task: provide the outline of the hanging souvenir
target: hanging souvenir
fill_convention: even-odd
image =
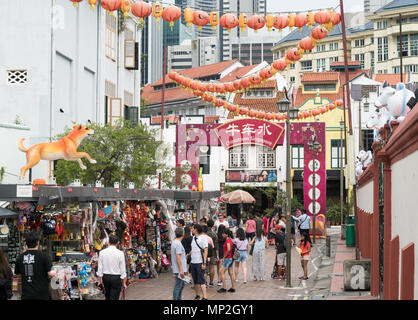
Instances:
[[[320,11],[315,14],[315,22],[320,25],[324,26],[331,22],[331,16],[329,12],[325,11]]]
[[[278,32],[282,32],[282,30],[289,26],[289,17],[284,15],[277,15],[274,20],[274,27],[280,31]]]
[[[146,18],[150,16],[152,12],[152,8],[150,4],[143,1],[139,1],[134,3],[131,10],[133,15],[139,18],[139,20],[143,22],[144,20],[144,18]]]
[[[181,9],[176,6],[172,5],[170,5],[163,10],[162,17],[164,21],[169,22],[170,28],[171,26],[171,31],[173,31],[174,22],[180,19],[181,17]]]
[[[315,46],[315,41],[310,37],[306,37],[300,41],[299,47],[304,50],[307,51],[308,51],[312,50]]]
[[[295,20],[295,27],[299,28],[300,31],[302,31],[302,28],[307,24],[308,20],[308,18],[306,14],[300,13],[296,15]]]

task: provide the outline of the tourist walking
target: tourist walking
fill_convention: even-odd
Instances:
[[[280,226],[281,225],[277,225],[276,228],[277,228],[277,232],[275,236],[275,240],[277,259],[277,265],[279,269],[279,279],[284,279],[285,275],[286,257],[286,236],[285,232],[286,230],[285,228]]]
[[[25,235],[25,242],[28,250],[18,256],[15,267],[15,274],[21,276],[22,286],[22,291],[21,300],[50,300],[49,283],[50,278],[54,277],[56,273],[50,269],[52,269],[52,264],[50,256],[42,251],[38,250],[39,244],[39,235],[35,232],[30,232]]]
[[[311,223],[311,218],[307,214],[305,210],[303,210],[303,212],[299,209],[297,209],[296,213],[296,217],[292,216],[292,220],[298,221],[299,222],[299,226],[298,226],[301,236],[305,233],[307,234],[309,241],[311,244],[311,240],[309,234]]]
[[[177,225],[176,223],[177,228],[183,228],[185,227],[185,223],[184,219],[180,219],[178,220],[177,221]]]
[[[235,292],[235,285],[233,269],[233,248],[232,235],[232,231],[225,228],[222,232],[222,236],[225,241],[223,250],[224,252],[224,257],[222,260],[221,277],[222,275],[222,288],[217,291],[219,293],[231,292]],[[227,270],[231,280],[231,288],[228,290],[226,290],[226,276],[225,274]]]
[[[187,226],[184,229],[184,234],[183,238],[181,242],[185,250],[186,256],[187,266],[188,266],[187,270],[190,270],[191,254],[191,245],[193,238],[191,234],[191,228]]]
[[[265,258],[266,250],[268,247],[268,243],[263,233],[262,229],[258,228],[256,231],[256,237],[251,241],[250,245],[254,245],[253,251],[252,266],[252,272],[254,276],[254,281],[261,280],[261,281],[265,279],[266,269],[265,262]]]
[[[218,282],[217,286],[222,286],[222,277],[221,275],[222,263],[221,259],[222,260],[224,256],[224,248],[225,240],[222,235],[223,231],[228,229],[224,226],[226,225],[220,225],[217,232],[218,242],[218,258],[219,256],[217,263]]]
[[[213,287],[214,285],[215,266],[216,266],[219,260],[219,247],[218,238],[217,234],[213,231],[214,223],[213,219],[209,219],[207,223],[208,229],[207,234],[212,240],[214,245],[213,250],[213,255],[209,262],[209,276],[210,280],[209,283],[209,287]]]
[[[196,295],[194,300],[200,300],[200,293],[199,286],[202,292],[202,300],[207,300],[207,296],[205,280],[205,276],[206,264],[208,253],[208,245],[207,238],[202,233],[202,227],[198,224],[193,225],[193,233],[194,235],[192,243],[191,258],[190,272],[192,276],[194,284],[194,288]]]
[[[0,247],[0,301],[5,300],[9,300],[13,297],[12,284],[13,273],[2,249]]]
[[[264,223],[262,217],[261,219],[261,215],[258,211],[255,215],[256,228],[256,230],[259,229],[261,229],[262,231]]]
[[[244,281],[242,282],[247,285],[247,270],[248,252],[247,254],[248,248],[248,240],[245,233],[244,229],[240,228],[239,228],[236,233],[236,237],[234,240],[234,242],[240,255],[239,259],[235,261],[235,281],[238,282],[239,276],[239,270],[240,264],[242,265]]]
[[[218,217],[220,219],[216,220],[216,221],[214,225],[215,229],[215,233],[216,231],[218,234],[219,227],[222,225],[226,227],[226,228],[230,228],[230,226],[227,220],[226,219],[225,214],[221,213]]]
[[[252,214],[250,214],[247,221],[246,222],[245,226],[246,228],[245,230],[246,234],[246,238],[251,241],[255,236],[256,224],[256,223]]]
[[[302,233],[302,238],[300,242],[301,258],[301,264],[303,269],[304,275],[300,277],[299,278],[299,279],[304,280],[308,280],[308,264],[310,260],[311,245],[310,243],[309,234],[305,233]]]
[[[125,291],[127,287],[126,269],[125,256],[123,252],[116,247],[119,245],[119,239],[116,235],[112,234],[109,237],[109,247],[99,252],[99,257],[97,275],[99,284],[104,286],[106,300],[119,300],[122,287]]]
[[[182,293],[186,283],[183,279],[185,279],[185,275],[187,275],[187,263],[185,250],[182,244],[182,242],[184,235],[184,228],[177,228],[175,231],[175,238],[172,242],[171,247],[171,259],[172,271],[175,277],[175,282],[173,292],[173,300],[182,300]]]
[[[269,220],[265,214],[262,219],[263,221],[263,232],[265,237],[269,236],[268,235],[269,221]]]
[[[216,261],[214,255],[214,244],[213,240],[207,233],[209,229],[207,225],[201,225],[202,229],[202,234],[205,238],[206,236],[206,240],[208,243],[208,251],[206,263],[205,278],[205,280],[207,276],[209,279],[209,283],[211,283],[210,280],[210,269],[211,263],[215,263],[216,266]],[[204,284],[207,284],[206,280]]]

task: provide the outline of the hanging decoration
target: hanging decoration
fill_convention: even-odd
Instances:
[[[228,33],[232,32],[231,31],[231,29],[235,28],[239,23],[238,19],[235,15],[231,14],[228,13],[223,15],[220,20],[220,24],[223,28],[227,29]]]
[[[327,11],[320,11],[315,14],[315,22],[320,25],[325,26],[331,22],[331,16],[329,12]]]
[[[71,0],[69,1],[73,2],[73,6],[76,7],[78,7],[78,3],[82,1],[83,0]]]
[[[172,5],[170,5],[163,10],[162,17],[163,20],[170,23],[169,24],[171,29],[172,32],[173,30],[174,22],[180,19],[181,17],[181,9],[176,6]]]
[[[250,17],[247,22],[247,26],[255,31],[255,33],[257,33],[259,29],[263,28],[265,25],[265,19],[260,15],[254,15]]]
[[[88,4],[89,4],[91,9],[94,10],[96,5],[97,5],[98,0],[88,0]]]
[[[194,20],[193,10],[190,8],[186,8],[184,11],[184,17],[186,24],[190,31],[190,28]]]
[[[101,2],[101,6],[110,13],[108,14],[114,16],[114,11],[120,9],[121,7],[121,0],[102,0]]]
[[[267,26],[268,31],[272,31],[272,29],[274,25],[275,20],[273,15],[271,14],[267,14],[265,18],[266,24],[266,28]]]
[[[315,17],[314,13],[310,12],[307,15],[307,20],[308,20],[307,22],[309,29],[312,29],[314,24],[315,24]]]
[[[289,20],[288,16],[281,15],[277,15],[275,18],[274,27],[280,31],[278,32],[283,32],[281,31],[289,26]]]
[[[306,14],[300,13],[296,15],[295,20],[295,27],[297,27],[301,32],[302,30],[302,29],[308,22],[308,18]]]
[[[305,51],[309,51],[313,49],[315,47],[316,43],[316,41],[311,37],[306,37],[301,40],[299,44],[299,47]]]
[[[295,16],[294,14],[290,14],[288,15],[289,23],[289,30],[292,31],[294,26],[295,26]]]
[[[201,10],[196,10],[198,11],[193,12],[193,24],[199,28],[197,29],[201,31],[203,26],[207,25],[210,21],[210,19],[209,15],[205,12]]]
[[[247,15],[244,13],[243,13],[239,15],[239,26],[242,32],[244,32],[247,27]]]
[[[127,17],[128,16],[130,11],[131,11],[131,0],[122,0],[121,7],[121,9],[125,17]]]
[[[159,22],[161,17],[162,17],[163,11],[162,6],[160,2],[155,2],[152,8],[153,17],[155,18],[155,19],[157,23]]]
[[[312,38],[317,41],[320,42],[321,42],[322,39],[326,37],[328,33],[327,29],[321,26],[318,26],[314,28],[311,34]]]
[[[137,17],[138,17],[141,22],[145,20],[143,19],[146,18],[150,16],[152,12],[152,8],[150,4],[143,1],[138,1],[140,2],[135,2],[132,6],[131,10],[133,15]]]
[[[217,27],[219,23],[219,13],[217,12],[212,11],[209,16],[210,19],[210,23],[212,27],[212,30],[216,31]]]

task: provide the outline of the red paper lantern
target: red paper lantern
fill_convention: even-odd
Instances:
[[[190,87],[191,89],[195,91],[199,89],[199,82],[194,80],[192,82],[191,80]]]
[[[332,18],[331,22],[333,25],[334,26],[335,26],[341,23],[342,17],[341,19],[341,14],[339,13],[334,12],[334,14]]]
[[[311,113],[308,111],[304,111],[303,114],[304,118],[307,118],[311,117]]]
[[[215,92],[220,93],[224,93],[225,91],[224,84],[215,84]]]
[[[229,33],[231,29],[236,27],[238,25],[239,21],[237,17],[235,15],[231,14],[225,14],[221,17],[220,21],[220,25],[224,28],[228,30]]]
[[[202,92],[205,92],[206,90],[206,85],[204,83],[200,82],[198,84],[198,90]]]
[[[295,27],[302,29],[308,22],[308,18],[306,14],[300,13],[296,15],[295,20]]]
[[[318,26],[314,28],[311,34],[312,38],[314,38],[316,40],[320,40],[326,37],[328,33],[327,29],[323,27],[319,26]]]
[[[344,103],[343,100],[340,99],[340,100],[335,101],[336,106],[341,107],[343,107]]]
[[[210,19],[209,15],[205,12],[201,10],[200,10],[193,12],[193,24],[197,26],[199,30],[202,30],[202,26],[203,26],[207,25],[210,21]]]
[[[236,108],[236,106],[231,104],[228,104],[227,109],[227,110],[231,112],[235,112]]]
[[[101,5],[105,10],[109,11],[109,14],[113,15],[113,11],[117,10],[121,8],[121,0],[107,0],[103,1],[103,0],[101,1]]]
[[[152,11],[152,8],[150,4],[143,1],[138,1],[140,2],[135,2],[132,6],[131,10],[132,14],[142,20],[145,18],[150,16]]]
[[[169,22],[169,24],[171,28],[171,30],[173,30],[174,22],[180,19],[181,15],[181,9],[176,6],[172,5],[170,5],[164,9],[162,15],[162,19],[167,22]]]
[[[283,120],[283,114],[279,113],[275,113],[274,115],[275,119],[279,121]]]
[[[301,40],[299,45],[303,50],[308,51],[312,50],[315,46],[314,42],[311,37],[307,37]]]
[[[225,103],[224,100],[220,99],[216,99],[215,104],[217,107],[222,107],[224,104]]]
[[[69,1],[73,2],[73,6],[76,7],[78,7],[78,3],[82,1],[83,0],[71,0]]]
[[[269,76],[267,72],[267,69],[262,69],[259,74],[260,78],[264,80],[269,78]]]
[[[249,78],[250,81],[252,83],[250,84],[257,85],[261,83],[261,79],[259,75],[257,74],[253,75],[252,74]]]
[[[321,107],[320,110],[321,113],[323,114],[327,112],[328,111],[326,107]]]
[[[233,83],[234,86],[237,91],[238,89],[238,91],[242,89],[241,81],[239,80],[235,80]]]
[[[328,106],[329,110],[333,110],[336,109],[337,106],[334,104],[329,104]]]
[[[256,117],[256,115],[259,113],[254,110],[250,110],[249,112],[249,116],[253,118]]]
[[[286,57],[289,60],[293,62],[295,62],[301,59],[300,53],[298,48],[295,48],[291,49],[287,52]]]
[[[250,87],[251,84],[249,79],[247,76],[246,78],[242,78],[240,81],[241,84],[243,88],[247,88]]]
[[[213,83],[206,83],[206,91],[208,91],[212,93],[216,92],[215,91],[215,87]]]
[[[312,114],[313,116],[317,116],[321,114],[321,113],[318,109],[314,109],[313,111],[312,109]]]
[[[281,31],[287,27],[289,26],[289,20],[288,16],[280,15],[276,15],[274,19],[274,27],[280,31]]]
[[[240,108],[239,114],[242,115],[248,115],[249,111],[247,108]]]
[[[263,112],[260,111],[257,116],[260,120],[262,120],[266,118],[266,114],[267,113]]]
[[[325,25],[329,23],[330,23],[331,19],[331,15],[326,11],[320,11],[316,13],[314,17],[315,17],[315,21],[316,23],[321,25]]]
[[[298,112],[298,117],[297,118],[298,120],[304,118],[304,114],[302,112]]]
[[[286,69],[287,67],[287,65],[285,59],[277,59],[279,60],[275,60],[273,64],[273,68],[279,71],[282,71]]]
[[[265,25],[265,19],[260,15],[252,15],[247,21],[247,26],[252,29],[256,31],[254,32],[258,32],[258,29],[260,29],[264,27]]]
[[[227,92],[234,92],[236,90],[233,84],[234,83],[229,82],[227,83],[226,84],[225,82],[224,87]]]
[[[190,87],[190,84],[192,80],[188,78],[183,78],[182,83],[183,86],[186,87]]]
[[[213,102],[213,96],[205,93],[203,96],[204,100],[207,102]]]
[[[173,71],[168,74],[169,79],[174,80],[176,79],[177,73]]]

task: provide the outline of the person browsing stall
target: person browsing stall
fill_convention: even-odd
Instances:
[[[185,286],[186,282],[181,279],[185,279],[185,275],[187,274],[187,266],[186,253],[184,248],[182,242],[184,235],[184,228],[177,228],[175,231],[175,237],[177,237],[173,241],[171,245],[171,252],[172,270],[175,277],[175,283],[173,291],[173,300],[182,300],[182,293]]]
[[[97,273],[99,284],[104,285],[106,300],[119,300],[122,287],[127,289],[126,268],[125,258],[123,252],[117,249],[119,242],[119,238],[115,235],[109,235],[109,247],[99,252],[98,270]]]
[[[35,232],[30,232],[25,235],[25,242],[28,249],[24,253],[20,254],[16,262],[15,271],[15,275],[21,275],[22,285],[22,291],[21,300],[50,300],[51,298],[49,290],[49,282],[50,278],[54,277],[56,273],[50,269],[52,269],[52,265],[51,258],[45,253],[39,250],[39,235]]]
[[[207,238],[202,233],[202,227],[198,224],[193,225],[193,231],[194,237],[192,242],[191,259],[190,272],[192,276],[194,283],[194,287],[196,295],[194,300],[200,300],[200,295],[199,286],[201,289],[203,297],[202,300],[207,300],[207,297],[205,281],[205,275],[206,265],[208,254],[208,245]]]

